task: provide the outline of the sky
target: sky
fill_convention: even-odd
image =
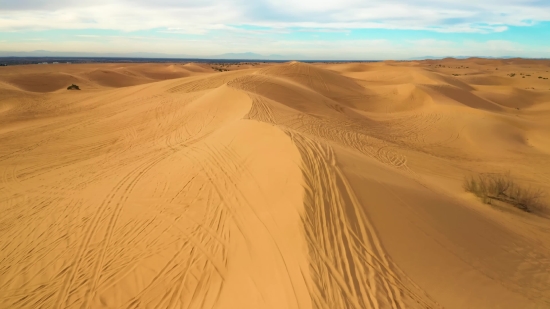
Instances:
[[[45,50],[58,52],[132,53],[136,52],[159,53],[200,57],[228,53],[252,52],[268,56],[275,54],[297,59],[354,60],[407,59],[417,57],[473,56],[494,57],[515,56],[537,58],[550,58],[550,0],[507,0],[491,1],[469,0],[454,1],[446,0],[242,0],[102,0],[86,1],[64,0],[0,0],[0,51],[16,53],[23,51]]]

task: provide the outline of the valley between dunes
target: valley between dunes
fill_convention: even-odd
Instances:
[[[518,183],[550,193],[550,79],[550,62],[526,60],[445,59],[441,61],[319,64],[300,63],[227,65],[222,73],[205,64],[73,64],[0,67],[0,308],[226,308],[230,309],[339,308],[550,308],[550,209],[527,213],[503,203],[488,206],[462,188],[464,176],[474,173],[510,173]],[[65,90],[72,83],[80,85],[81,91]]]

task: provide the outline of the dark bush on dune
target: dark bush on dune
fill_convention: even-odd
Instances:
[[[67,90],[80,90],[79,86],[74,84],[70,85],[72,86],[67,87]]]
[[[498,201],[506,203],[527,212],[538,211],[545,209],[546,205],[541,200],[545,195],[543,191],[539,189],[527,188],[518,185],[515,180],[511,177],[509,173],[504,174],[480,174],[476,176],[471,175],[465,178],[464,185],[465,190],[472,193],[481,198],[484,203],[492,205],[492,201]]]

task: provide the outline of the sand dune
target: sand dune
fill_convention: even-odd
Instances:
[[[529,214],[502,202],[488,206],[462,188],[463,178],[472,173],[511,173],[518,183],[550,192],[550,82],[537,76],[547,76],[548,62],[520,60],[446,59],[439,61],[348,64],[308,64],[296,62],[272,65],[232,65],[228,72],[216,72],[209,66],[197,64],[100,64],[5,67],[0,69],[0,308],[458,308],[549,308],[550,304],[550,209],[537,209]],[[81,85],[82,91],[65,91],[72,82]]]
[[[172,79],[192,76],[203,73],[212,73],[211,68],[194,64],[125,64],[66,64],[32,65],[9,67],[4,68],[0,73],[0,82],[6,83],[22,90],[33,92],[51,92],[64,89],[73,83],[77,84],[85,89],[115,88],[132,86],[154,82],[160,80]]]

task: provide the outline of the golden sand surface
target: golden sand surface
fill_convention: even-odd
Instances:
[[[464,176],[474,173],[509,173],[519,184],[550,192],[550,79],[550,62],[529,60],[448,59],[433,61],[363,63],[301,63],[226,65],[222,73],[207,64],[71,64],[0,67],[0,308],[207,308],[248,309],[321,308],[325,309],[364,308],[550,308],[550,210],[542,209],[528,213],[504,203],[488,205],[463,189]],[[74,82],[81,91],[66,90]]]

